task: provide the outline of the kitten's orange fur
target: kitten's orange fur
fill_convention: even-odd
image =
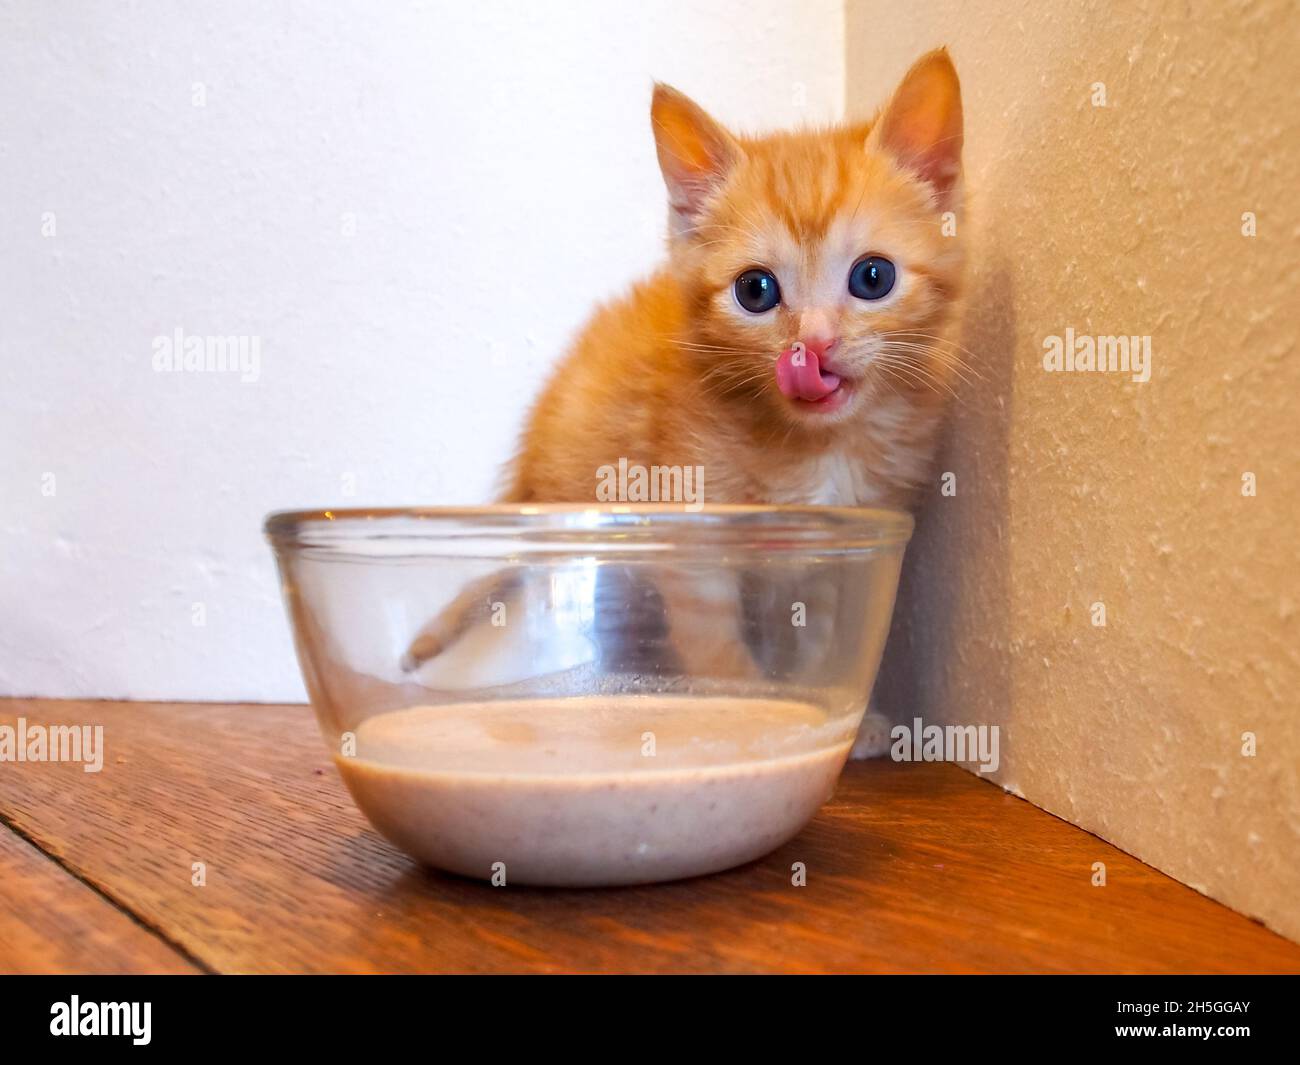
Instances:
[[[753,138],[732,135],[676,90],[657,85],[651,115],[670,202],[669,263],[622,298],[598,310],[556,371],[532,411],[502,499],[508,503],[594,501],[599,468],[625,457],[631,464],[705,467],[705,502],[908,504],[928,478],[938,428],[961,363],[950,337],[959,296],[963,258],[960,165],[962,118],[958,78],[944,50],[925,55],[910,71],[886,108],[870,122]],[[845,382],[847,400],[837,411],[813,411],[776,389],[775,361],[794,341],[837,340],[828,357]],[[899,270],[894,293],[875,304],[851,296],[847,284],[850,267],[868,252],[891,259]],[[760,316],[742,310],[731,292],[735,277],[752,266],[770,269],[781,283],[782,303]]]
[[[922,57],[876,120],[824,130],[736,138],[675,90],[658,85],[651,110],[659,157],[669,195],[669,261],[657,273],[596,313],[534,404],[502,501],[596,503],[602,466],[702,467],[704,503],[908,504],[927,479],[947,395],[961,371],[958,349],[947,336],[955,324],[962,266],[960,165],[962,113],[957,76],[945,51]],[[704,581],[697,570],[660,568],[655,584],[673,653],[689,678],[744,678],[757,668],[741,631],[743,608],[734,581]],[[517,596],[524,575],[507,569],[476,580],[416,636],[402,662],[415,671],[456,642],[483,614],[485,604]],[[782,393],[777,384],[778,358],[800,341],[842,382],[834,404],[818,407]],[[899,269],[895,289],[879,302],[860,299],[848,291],[851,266],[868,254],[884,256]],[[781,286],[781,303],[760,315],[743,311],[732,291],[737,275],[756,266],[770,270]],[[855,754],[879,753],[888,722],[869,712]]]

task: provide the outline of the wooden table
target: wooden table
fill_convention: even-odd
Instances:
[[[103,724],[106,755],[99,774],[68,763],[0,763],[0,972],[825,972],[1300,972],[1300,948],[1099,840],[952,765],[851,764],[834,799],[803,834],[772,856],[735,871],[675,884],[611,890],[496,888],[423,870],[380,838],[356,811],[329,760],[308,708],[291,706],[0,700],[0,723]],[[794,862],[806,864],[807,886],[792,885]],[[1105,862],[1108,883],[1094,888],[1092,866]]]

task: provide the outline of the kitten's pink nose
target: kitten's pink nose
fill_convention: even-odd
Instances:
[[[838,338],[834,336],[825,334],[807,335],[799,338],[807,351],[815,355],[820,363],[825,363],[827,356],[834,351],[838,344]]]
[[[799,340],[809,352],[816,356],[819,362],[824,363],[828,354],[834,350],[838,343],[836,318],[832,311],[823,307],[807,307],[799,314],[798,333]]]

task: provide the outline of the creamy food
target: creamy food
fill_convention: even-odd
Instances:
[[[419,706],[372,716],[355,729],[356,754],[335,758],[357,805],[383,834],[414,857],[440,868],[484,880],[503,873],[506,883],[584,886],[644,883],[714,872],[757,858],[793,837],[830,795],[849,748],[856,721],[831,719],[814,706],[794,701],[673,696],[596,696]]]

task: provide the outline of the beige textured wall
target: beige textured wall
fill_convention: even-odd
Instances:
[[[1300,938],[1300,410],[1300,361],[1295,350],[1300,22],[1290,0],[1031,4],[847,0],[848,112],[868,115],[918,53],[947,43],[964,83],[973,254],[971,305],[963,343],[978,355],[985,381],[963,392],[940,467],[957,473],[957,497],[929,499],[910,558],[880,694],[893,717],[1002,725],[1000,784],[1291,937]],[[1078,333],[1150,335],[1153,367],[1149,384],[1118,374],[1049,374],[1042,369],[1043,340],[1071,327]],[[1247,210],[1257,216],[1257,236],[1241,233]],[[1257,496],[1241,494],[1246,472],[1257,476]],[[1255,757],[1241,754],[1246,732],[1258,737]],[[1105,83],[1106,107],[1092,105],[1096,82]],[[1096,602],[1105,605],[1106,627],[1091,623]]]

